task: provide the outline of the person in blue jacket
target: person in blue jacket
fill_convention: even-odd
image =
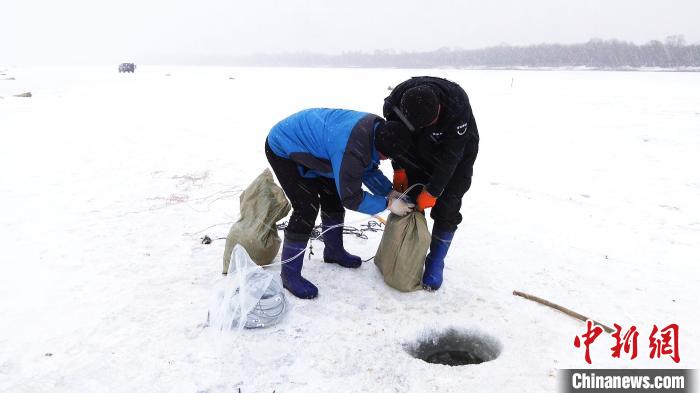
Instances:
[[[414,206],[398,197],[398,193],[392,191],[392,182],[378,169],[379,161],[407,152],[411,142],[410,131],[399,121],[387,121],[374,114],[341,109],[314,108],[301,111],[282,120],[271,129],[265,143],[266,156],[279,182],[292,205],[292,213],[285,231],[281,259],[286,262],[282,264],[281,276],[284,287],[297,297],[307,299],[316,298],[319,289],[301,275],[305,250],[320,208],[324,243],[324,261],[350,268],[358,268],[362,262],[361,258],[350,254],[344,249],[342,237],[343,233],[342,226],[346,208],[371,215],[376,214],[388,208],[395,214],[406,215]],[[363,183],[370,192],[362,190]]]

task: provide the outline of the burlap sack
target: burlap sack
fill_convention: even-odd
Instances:
[[[271,263],[279,251],[281,240],[277,232],[276,223],[290,212],[291,206],[280,187],[275,184],[272,173],[269,169],[265,169],[243,192],[240,196],[240,219],[232,225],[227,237],[223,259],[223,273],[227,275],[233,249],[236,244],[243,246],[253,261],[257,264],[262,266]]]
[[[403,292],[415,291],[421,289],[421,283],[425,259],[431,240],[424,213],[414,212],[402,217],[393,214],[389,215],[380,244],[374,259],[375,263],[380,270],[386,283],[393,288]]]

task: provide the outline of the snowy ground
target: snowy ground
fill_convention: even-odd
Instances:
[[[134,75],[117,74],[116,68],[0,68],[0,118],[0,392],[239,392],[413,392],[539,392],[556,390],[556,369],[586,367],[582,350],[573,347],[573,338],[585,332],[584,323],[510,294],[516,289],[544,297],[608,324],[636,325],[640,333],[637,360],[611,358],[612,337],[600,337],[592,346],[593,367],[699,368],[700,362],[699,272],[700,252],[700,73],[311,69],[273,69],[140,67]],[[283,323],[267,330],[247,331],[240,336],[212,332],[202,326],[220,274],[224,240],[202,246],[200,236],[224,237],[238,213],[238,192],[267,166],[262,142],[273,123],[303,107],[341,107],[379,113],[387,88],[414,74],[437,74],[459,82],[469,92],[482,137],[473,184],[462,209],[464,220],[447,260],[446,281],[440,292],[399,293],[385,286],[373,262],[351,271],[321,263],[321,243],[303,271],[321,289],[318,300],[291,300],[292,307]],[[486,333],[501,342],[503,350],[496,360],[476,366],[453,367],[427,364],[408,355],[402,347],[431,332],[449,327]],[[680,365],[665,357],[649,361],[649,335],[654,324],[661,326],[680,324]],[[372,256],[381,237],[375,233],[367,241],[346,237],[347,248],[365,258]],[[346,221],[361,224],[369,218],[353,212]],[[30,90],[33,98],[12,97]]]

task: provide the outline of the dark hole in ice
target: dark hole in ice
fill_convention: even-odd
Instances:
[[[462,331],[455,329],[449,329],[441,332],[431,332],[423,335],[414,343],[405,345],[407,352],[414,357],[429,363],[453,366],[458,366],[478,364],[496,359],[500,354],[502,348],[498,340],[482,333],[470,330]]]

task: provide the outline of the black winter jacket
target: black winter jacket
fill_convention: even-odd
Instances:
[[[469,143],[479,144],[479,136],[476,122],[466,92],[457,84],[445,79],[427,76],[422,76],[409,79],[396,86],[385,100],[383,110],[384,117],[388,120],[400,121],[399,117],[395,112],[400,106],[401,97],[406,90],[416,86],[426,84],[431,86],[436,93],[440,102],[441,108],[437,123],[431,126],[413,131],[413,146],[409,155],[392,162],[395,169],[412,166],[431,174],[430,180],[425,189],[433,196],[439,197],[447,184],[452,177],[456,168],[462,159],[465,146]]]

